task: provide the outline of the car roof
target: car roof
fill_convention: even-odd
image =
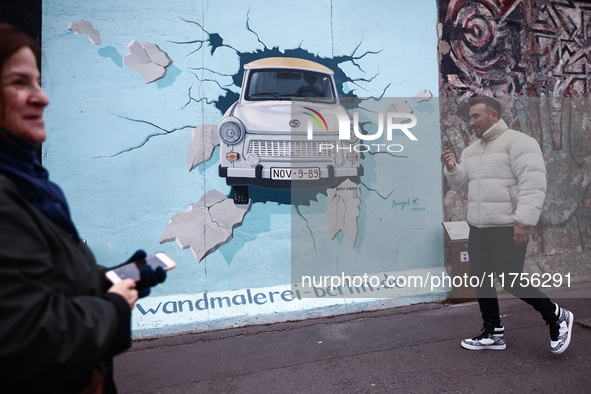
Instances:
[[[306,69],[325,73],[334,74],[332,70],[318,63],[309,60],[289,57],[270,57],[266,58],[263,58],[249,63],[244,66],[245,69],[272,68],[291,68]]]

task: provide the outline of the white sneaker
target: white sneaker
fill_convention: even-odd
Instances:
[[[573,313],[565,309],[561,308],[556,304],[556,309],[555,313],[556,317],[556,321],[552,322],[547,322],[550,328],[550,335],[551,339],[550,344],[552,353],[559,354],[565,351],[569,345],[571,340],[573,323],[574,317]]]
[[[506,345],[504,335],[504,327],[495,327],[494,330],[483,328],[483,332],[478,336],[469,339],[465,339],[461,341],[461,346],[467,349],[472,350],[502,350],[506,349]]]

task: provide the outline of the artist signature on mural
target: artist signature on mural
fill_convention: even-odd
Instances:
[[[403,199],[398,200],[396,199],[392,201],[391,209],[392,208],[398,208],[402,211],[406,210],[404,209],[408,207],[409,207],[411,211],[424,211],[425,209],[426,208],[421,206],[420,199],[417,197],[413,198]]]

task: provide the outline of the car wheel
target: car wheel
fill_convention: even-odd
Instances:
[[[236,205],[244,205],[249,203],[249,195],[248,186],[233,186],[233,200]]]

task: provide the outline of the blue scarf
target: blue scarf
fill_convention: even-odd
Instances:
[[[50,181],[48,172],[38,161],[36,155],[36,149],[16,135],[6,129],[0,128],[0,172],[15,183],[21,194],[31,203],[46,215],[52,221],[74,236],[78,240],[80,240],[75,226],[71,218],[67,202],[61,189],[55,184]]]

